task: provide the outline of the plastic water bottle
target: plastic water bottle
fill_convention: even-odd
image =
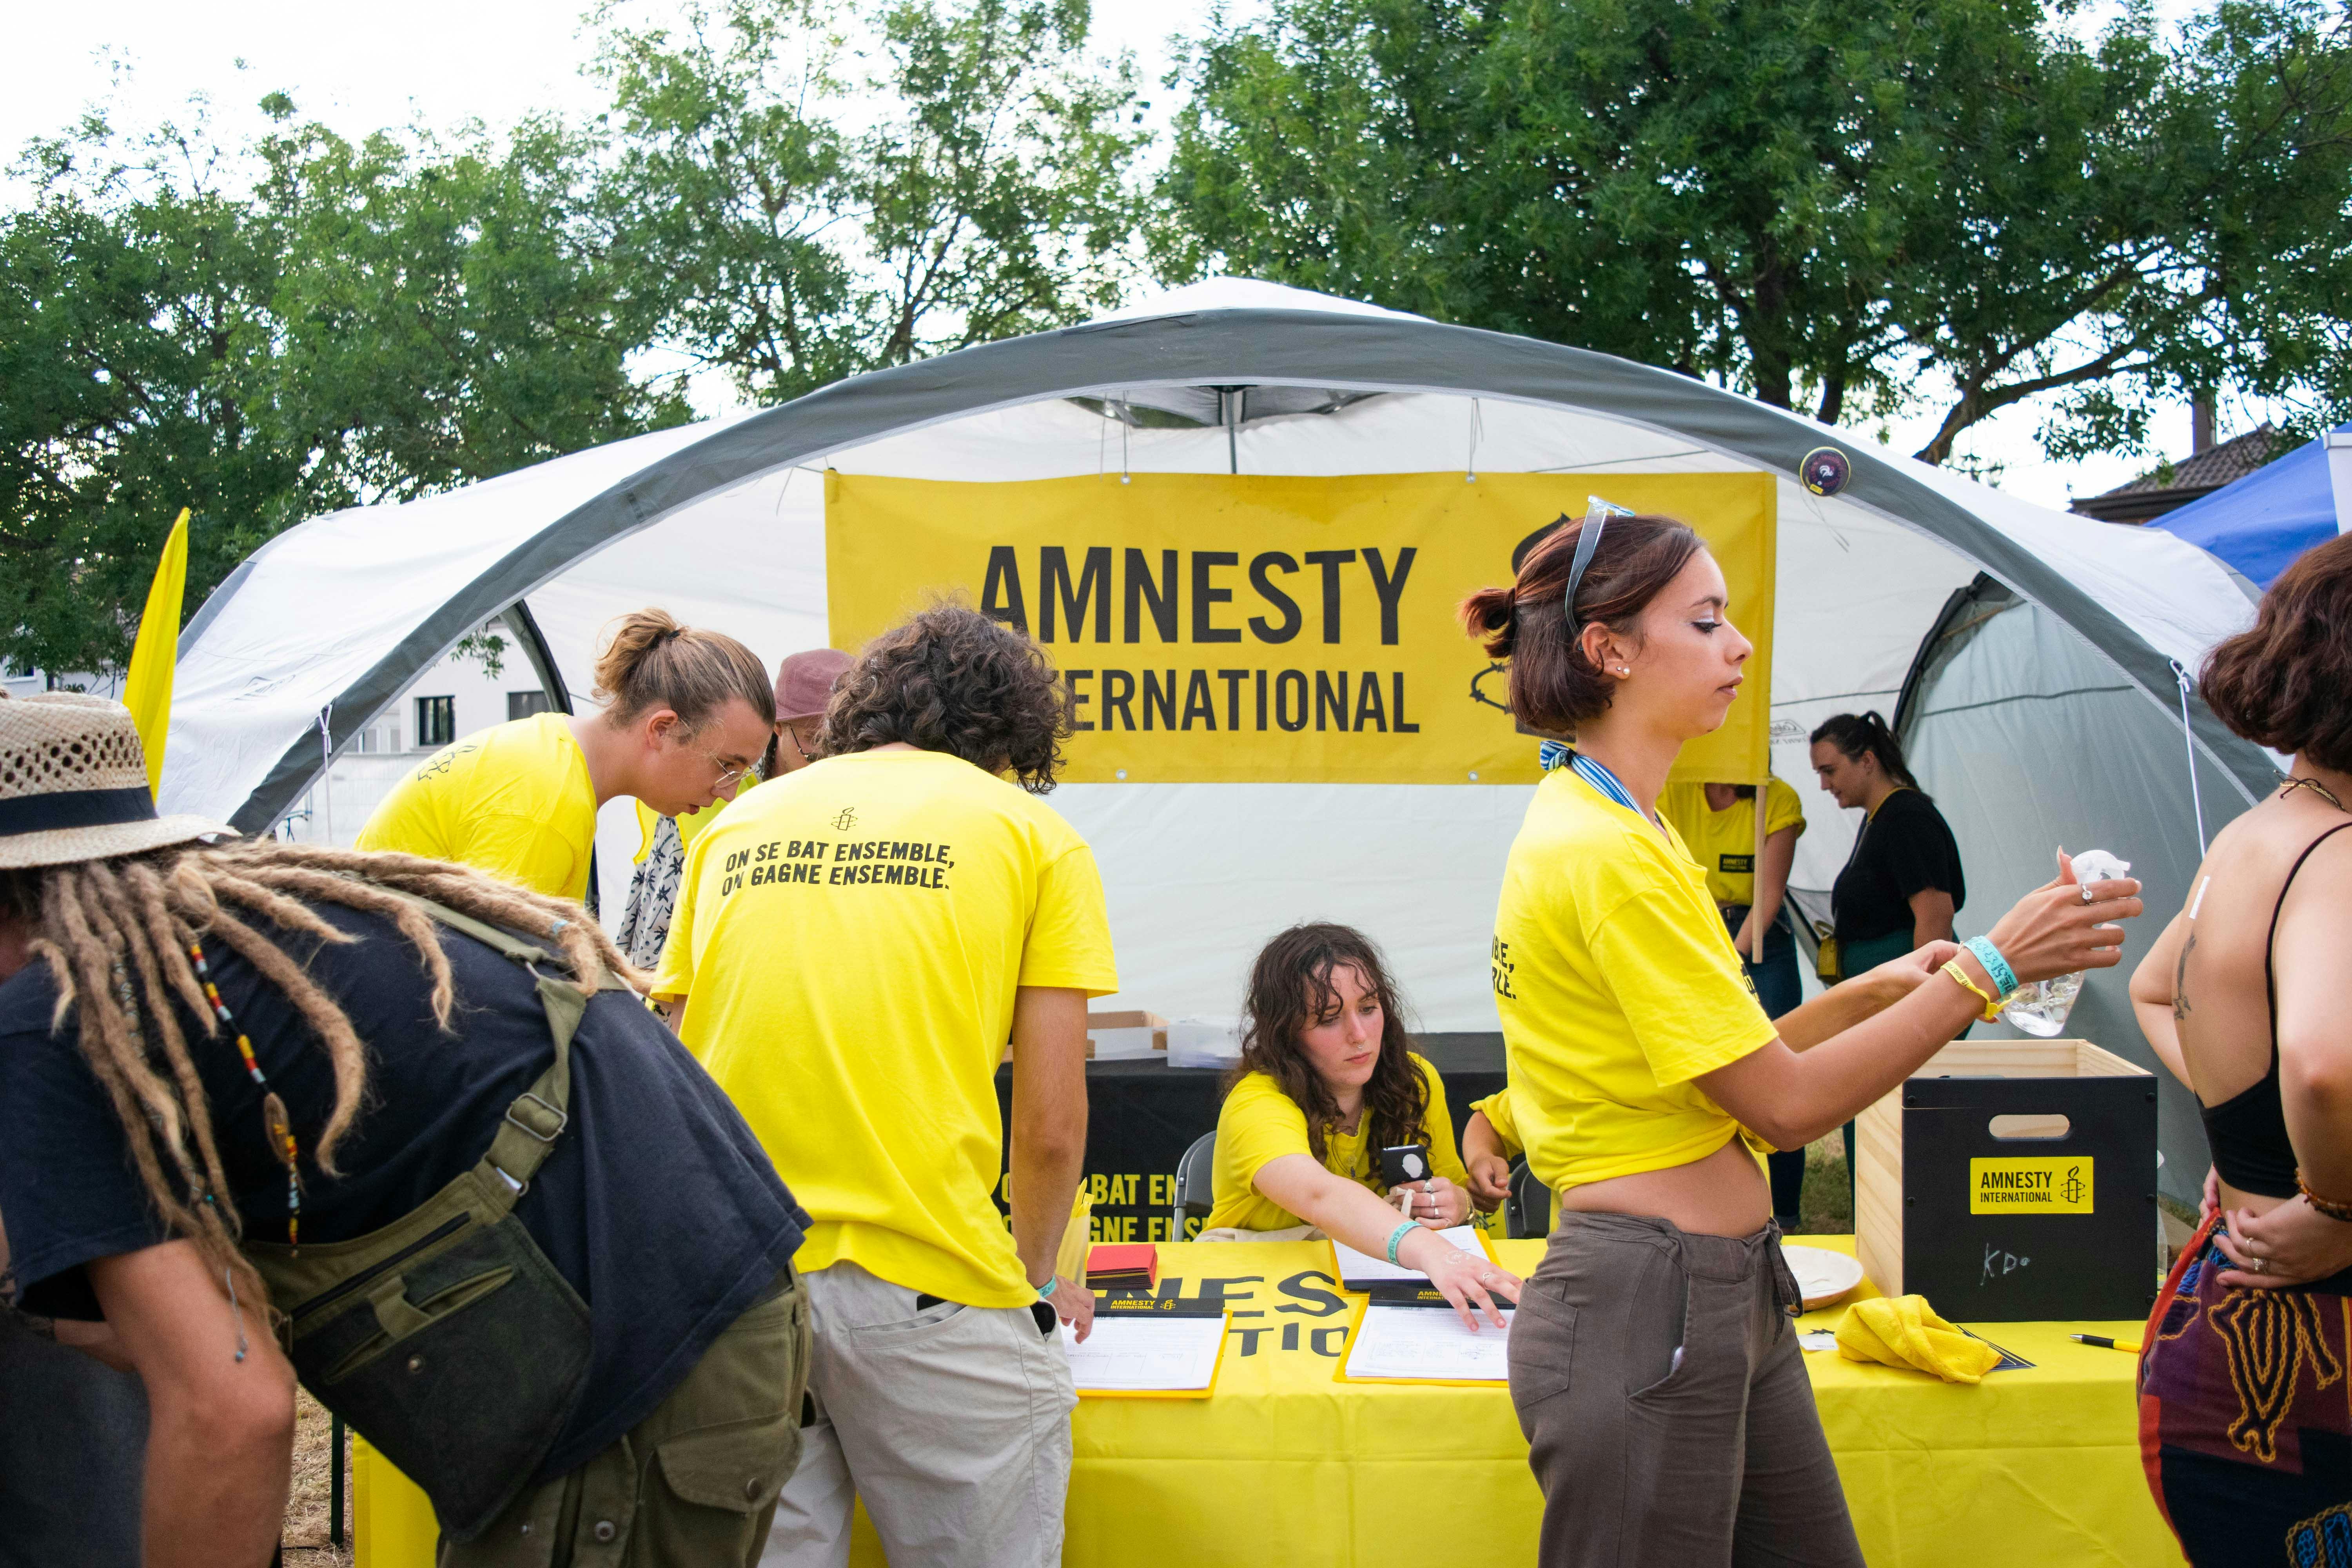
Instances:
[[[2084,983],[2084,972],[2076,972],[2020,985],[2003,1007],[2000,1017],[2022,1032],[2039,1037],[2054,1037],[2062,1032]],[[2071,858],[2076,881],[2085,884],[2126,876],[2130,864],[2104,850],[2094,849]]]

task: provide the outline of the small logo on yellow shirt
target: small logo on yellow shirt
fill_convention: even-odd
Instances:
[[[836,831],[846,832],[852,829],[856,823],[856,815],[854,807],[845,807],[832,819],[832,826]]]

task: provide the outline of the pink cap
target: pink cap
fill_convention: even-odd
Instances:
[[[786,722],[820,717],[824,712],[837,679],[852,667],[853,661],[848,655],[828,647],[793,654],[781,662],[775,682],[775,699],[778,721]]]

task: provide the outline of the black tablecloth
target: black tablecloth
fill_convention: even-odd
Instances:
[[[1090,1110],[1085,1173],[1095,1194],[1095,1240],[1150,1241],[1179,1239],[1169,1235],[1176,1170],[1183,1152],[1196,1138],[1215,1129],[1225,1072],[1216,1068],[1171,1068],[1159,1060],[1090,1061],[1087,1071]],[[1499,1090],[1506,1084],[1504,1050],[1500,1033],[1440,1033],[1414,1037],[1413,1047],[1440,1070],[1458,1144],[1472,1102]],[[996,1075],[1000,1110],[1008,1117],[1006,1143],[1009,1156],[1011,1069],[1007,1065]],[[1001,1179],[997,1194],[1000,1209],[1005,1206],[1006,1185]]]

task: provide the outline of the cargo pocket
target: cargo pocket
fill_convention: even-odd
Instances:
[[[683,1502],[743,1515],[754,1514],[774,1502],[794,1468],[801,1443],[796,1413],[788,1416],[679,1434],[659,1442],[656,1451],[664,1479],[672,1494]]]

